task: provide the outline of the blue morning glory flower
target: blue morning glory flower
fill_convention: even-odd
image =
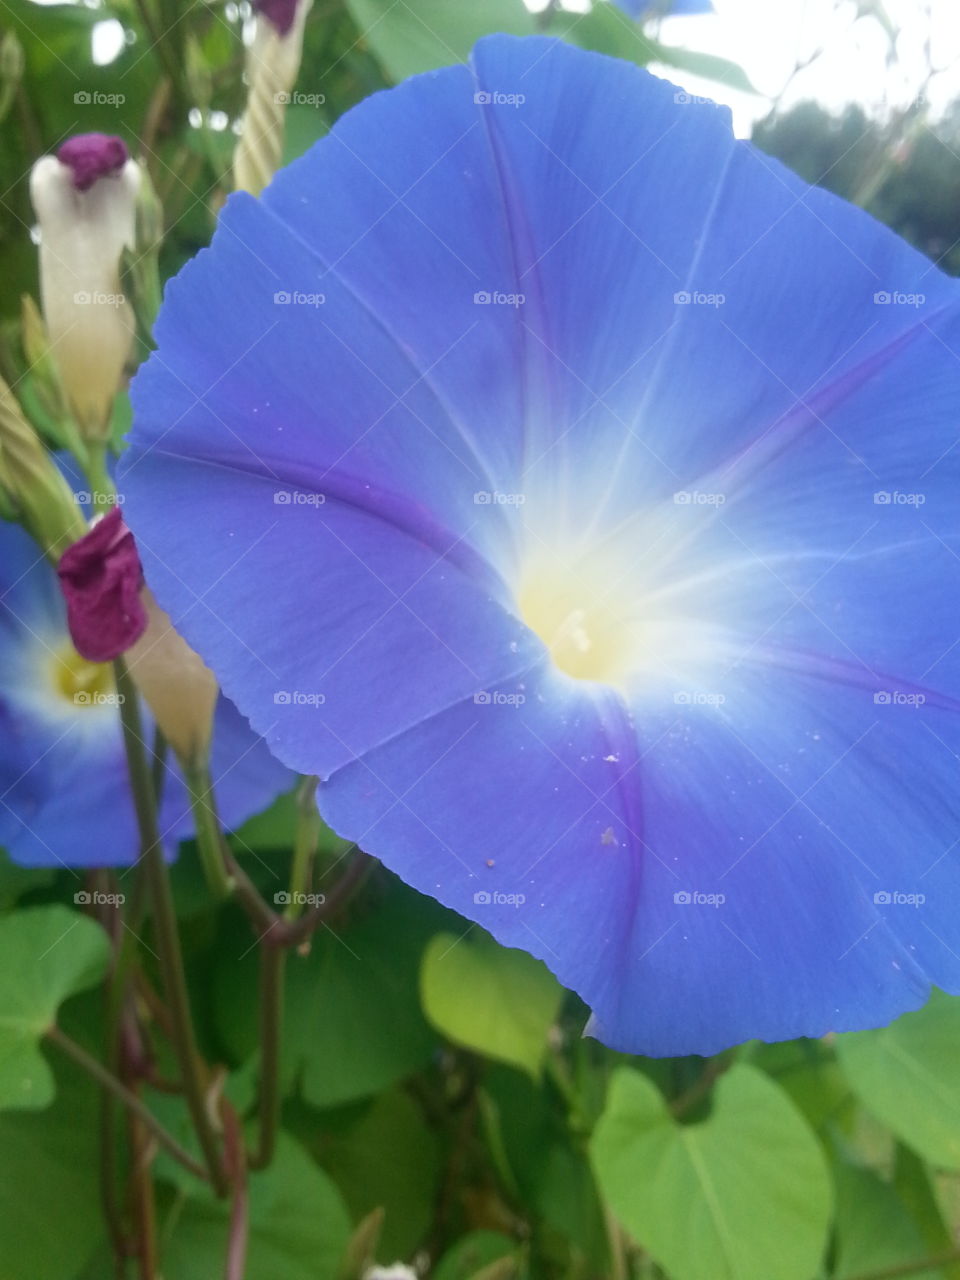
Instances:
[[[130,864],[138,858],[139,844],[110,663],[89,662],[76,652],[68,632],[65,606],[54,569],[42,556],[33,540],[17,526],[0,522],[0,842],[21,865],[81,867]],[[215,717],[211,764],[221,816],[232,827],[267,805],[291,780],[233,706],[221,696]],[[165,770],[160,818],[161,830],[170,847],[194,830],[187,791],[172,761]]]
[[[925,1001],[931,982],[960,993],[960,811],[958,807],[960,286],[860,210],[804,182],[732,134],[727,114],[632,66],[546,40],[493,37],[478,44],[471,63],[419,77],[362,103],[257,198],[230,199],[213,242],[170,286],[157,329],[159,348],[134,383],[135,425],[126,464],[127,513],[156,594],[272,749],[292,768],[320,775],[323,816],[417,887],[542,960],[594,1010],[593,1030],[615,1047],[652,1054],[709,1053],[752,1036],[770,1040],[875,1025]]]
[[[613,0],[620,8],[633,17],[650,16],[669,16],[696,15],[713,12],[712,0]]]

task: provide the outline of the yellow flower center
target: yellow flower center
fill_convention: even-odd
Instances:
[[[641,636],[628,598],[629,581],[620,582],[613,565],[578,564],[570,565],[558,559],[539,557],[523,574],[518,595],[519,610],[523,620],[548,647],[556,667],[574,678],[623,687],[630,672],[635,670]]]
[[[53,687],[60,698],[78,707],[89,707],[102,706],[104,702],[114,691],[114,680],[110,664],[93,662],[82,657],[68,642],[51,659],[51,676]]]

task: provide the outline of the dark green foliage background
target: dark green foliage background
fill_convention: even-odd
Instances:
[[[670,1277],[674,1280],[960,1280],[960,1001],[941,996],[887,1030],[770,1046],[753,1042],[711,1061],[628,1059],[579,1036],[587,1011],[528,956],[496,947],[482,932],[377,869],[343,911],[289,962],[283,1050],[283,1134],[273,1166],[251,1176],[250,1280],[352,1280],[348,1243],[358,1229],[377,1239],[380,1262],[416,1258],[436,1280],[589,1280]],[[89,7],[1,0],[0,33],[14,33],[24,58],[20,75],[12,41],[3,46],[0,112],[0,371],[13,384],[28,370],[20,336],[20,294],[38,294],[27,182],[31,162],[77,131],[119,132],[149,169],[165,210],[164,277],[207,242],[229,184],[233,132],[212,127],[211,111],[236,121],[244,105],[241,14],[224,4],[145,0]],[[93,924],[73,902],[85,879],[69,872],[26,872],[2,862],[0,880],[0,1280],[101,1280],[115,1274],[99,1211],[97,1087],[39,1041],[53,1018],[94,1054],[101,1052],[104,955]],[[539,25],[578,43],[642,63],[658,58],[744,87],[743,73],[720,58],[665,50],[607,3],[580,20],[557,12],[540,24],[515,0],[315,0],[298,88],[325,101],[288,110],[287,154],[299,154],[356,101],[408,74],[460,59],[486,31],[533,32]],[[756,141],[806,177],[860,202],[949,270],[960,273],[960,105],[934,125],[912,115],[875,123],[855,107],[836,120],[811,103],[761,123]],[[225,1069],[227,1095],[250,1116],[257,1087],[257,955],[249,925],[237,907],[212,902],[188,844],[173,873],[202,1050]],[[155,1160],[166,1280],[209,1280],[222,1274],[227,1211],[162,1153]],[[267,895],[286,887],[295,814],[286,798],[232,839],[237,856]],[[92,66],[92,25],[110,16],[124,23],[129,45],[109,67]],[[179,1099],[147,1089],[145,1099],[170,1130],[192,1143]],[[118,105],[84,105],[75,94],[122,94]],[[68,912],[71,941],[43,956],[43,938],[62,935]],[[322,857],[331,863],[341,846],[327,832]]]

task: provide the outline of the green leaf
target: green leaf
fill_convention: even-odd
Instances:
[[[572,1138],[564,1114],[551,1104],[547,1092],[526,1075],[503,1067],[492,1066],[486,1073],[479,1103],[487,1146],[511,1197],[536,1212],[548,1225],[584,1252],[598,1274],[603,1272],[607,1259],[606,1227],[592,1169],[581,1144]]]
[[[558,1012],[563,990],[542,963],[525,952],[502,947],[487,938],[475,943],[444,932],[433,938],[424,955],[420,981],[423,1006],[429,1020],[453,1042],[538,1075],[547,1044],[547,1033]]]
[[[740,91],[752,94],[757,92],[744,71],[739,65],[725,58],[712,54],[680,48],[657,45],[654,57],[657,62]]]
[[[54,1077],[38,1043],[54,1023],[58,1007],[68,996],[92,986],[105,975],[109,957],[109,942],[103,930],[89,918],[58,904],[16,911],[0,921],[0,972],[6,976],[0,991],[0,1108],[43,1108],[54,1099]]]
[[[613,1075],[607,1106],[595,1131],[591,1149],[601,1190],[620,1221],[676,1280],[808,1280],[818,1269],[830,1219],[830,1182],[818,1141],[787,1097],[773,1081],[752,1067],[737,1064],[715,1086],[711,1114],[701,1122],[684,1126],[673,1118],[661,1094],[645,1076],[623,1067]]]
[[[514,1259],[517,1255],[515,1243],[507,1236],[490,1230],[474,1230],[455,1243],[436,1265],[432,1280],[473,1280],[477,1272],[493,1263],[505,1258]]]
[[[291,1062],[300,1062],[303,1097],[314,1107],[328,1107],[371,1095],[412,1073],[427,1062],[437,1047],[437,1039],[420,1010],[416,982],[424,947],[438,920],[447,921],[448,914],[394,881],[384,899],[346,928],[327,932],[315,943],[316,957],[305,962],[292,955],[288,964],[288,1007],[298,1013],[287,1020],[285,1047]]]
[[[45,1111],[0,1113],[0,1148],[4,1173],[0,1180],[0,1275],[5,1280],[39,1280],[43,1277],[72,1280],[83,1268],[104,1235],[96,1170],[98,1155],[97,1127],[98,1105],[97,1089],[68,1063],[56,1063],[56,1100]]]
[[[926,1254],[942,1254],[951,1250],[954,1242],[937,1197],[932,1172],[918,1156],[901,1142],[895,1151],[894,1185],[899,1198],[916,1224],[924,1241]],[[942,1267],[945,1280],[960,1280],[960,1258]]]
[[[404,1091],[396,1090],[380,1095],[355,1122],[341,1132],[325,1134],[320,1149],[319,1160],[340,1189],[355,1222],[381,1206],[386,1208],[378,1256],[394,1258],[411,1255],[429,1232],[441,1175],[441,1159],[437,1136],[427,1127],[417,1106]]]
[[[717,55],[663,45],[646,34],[640,25],[613,3],[598,4],[588,15],[578,15],[560,10],[551,19],[550,33],[566,39],[581,48],[621,59],[645,67],[652,63],[658,63],[750,93],[757,93],[743,69],[735,63]]]
[[[348,8],[377,59],[394,82],[427,70],[465,61],[476,41],[484,35],[497,32],[519,35],[532,34],[535,30],[534,18],[521,0],[470,0],[469,5],[443,0],[348,0]]]
[[[390,878],[379,901],[366,898],[348,923],[337,922],[313,936],[308,955],[290,954],[286,967],[286,1008],[282,1049],[285,1090],[298,1080],[304,1097],[313,1107],[326,1108],[361,1099],[388,1087],[427,1063],[439,1040],[423,1016],[416,988],[421,956],[429,937],[452,918],[448,912]],[[249,997],[257,982],[257,957],[246,921],[237,916],[224,923],[217,947],[216,995],[213,1012],[221,1035],[236,1063],[255,1053],[257,1042],[257,1006]]]
[[[338,1264],[350,1238],[351,1223],[339,1194],[325,1173],[317,1167],[300,1145],[286,1134],[280,1134],[274,1161],[267,1170],[249,1176],[250,1214],[250,1239],[245,1280],[316,1280],[336,1275]],[[222,1274],[230,1207],[199,1186],[195,1196],[186,1200],[176,1219],[171,1239],[163,1250],[163,1274],[180,1280],[206,1280]]]
[[[836,1203],[836,1257],[832,1280],[843,1280],[865,1273],[878,1272],[922,1258],[927,1254],[927,1247],[919,1230],[892,1187],[870,1171],[839,1163],[835,1171]],[[911,1274],[917,1280],[943,1280],[943,1272],[938,1269],[925,1269]]]
[[[47,887],[54,882],[54,872],[51,868],[37,867],[23,867],[13,862],[5,850],[0,849],[0,910],[5,910],[14,905],[20,897],[32,890]]]
[[[905,1143],[935,1165],[960,1169],[960,1001],[937,991],[922,1009],[906,1014],[886,1028],[837,1036],[837,1056],[849,1083],[863,1104]]]
[[[580,15],[559,10],[552,16],[549,34],[561,37],[583,49],[600,53],[644,66],[658,56],[659,48],[653,40],[646,36],[638,23],[631,18],[615,4],[603,3],[595,6],[588,15]]]

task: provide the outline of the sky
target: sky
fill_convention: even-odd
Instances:
[[[931,65],[937,70],[925,94],[932,115],[940,114],[951,100],[960,96],[960,0],[855,0],[714,0],[715,15],[666,19],[661,25],[660,36],[664,43],[717,54],[740,63],[758,92],[756,96],[740,93],[668,68],[653,68],[691,91],[726,103],[732,108],[737,133],[748,137],[754,121],[766,115],[774,99],[787,87],[781,106],[812,97],[830,109],[842,109],[847,103],[858,102],[878,114],[907,106],[919,96]],[[875,5],[884,9],[899,33],[894,46],[878,19],[857,14]],[[795,66],[812,58],[820,50],[824,51],[790,81]],[[582,9],[587,0],[563,0],[565,9]],[[541,8],[544,0],[527,0],[530,8]]]

